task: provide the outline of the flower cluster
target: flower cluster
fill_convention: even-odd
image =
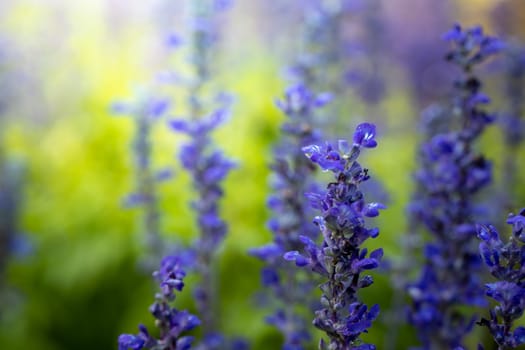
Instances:
[[[124,334],[120,335],[118,340],[119,350],[161,349],[172,350],[185,350],[190,349],[194,338],[185,334],[201,324],[197,317],[184,310],[179,310],[169,305],[176,299],[175,291],[181,292],[184,286],[183,280],[186,275],[179,258],[175,256],[166,256],[162,261],[160,265],[160,269],[153,274],[155,278],[159,283],[160,292],[155,295],[155,302],[150,308],[150,312],[156,320],[155,324],[159,329],[160,333],[158,339],[152,336],[144,325],[139,325],[139,332],[137,335],[129,334]]]
[[[512,234],[508,242],[503,242],[495,228],[490,225],[478,225],[478,236],[481,240],[479,250],[485,264],[492,275],[497,281],[485,285],[485,295],[498,303],[490,311],[490,319],[482,318],[477,324],[487,327],[500,349],[513,349],[525,343],[525,327],[519,326],[513,329],[513,323],[521,317],[525,309],[525,208],[517,215],[509,215],[507,223],[512,226]]]
[[[358,185],[369,179],[368,170],[361,167],[357,160],[362,148],[374,148],[377,144],[375,137],[375,128],[373,124],[363,123],[358,126],[354,134],[352,147],[346,140],[339,140],[338,149],[329,144],[323,145],[311,145],[303,148],[308,158],[324,171],[331,171],[334,175],[335,181],[328,184],[326,191],[319,193],[312,193],[308,195],[312,206],[321,213],[314,221],[322,233],[323,242],[319,246],[309,236],[300,236],[306,252],[290,251],[284,255],[285,259],[294,261],[297,266],[306,267],[320,275],[326,280],[320,287],[322,291],[321,303],[323,307],[315,313],[314,325],[326,333],[329,338],[328,342],[321,340],[320,349],[342,350],[347,349],[375,349],[374,345],[361,343],[359,336],[371,326],[371,322],[377,317],[379,310],[378,304],[369,308],[357,298],[358,290],[370,286],[373,282],[372,277],[364,272],[378,267],[383,254],[382,249],[373,250],[369,255],[367,249],[360,246],[370,237],[375,238],[380,233],[377,228],[366,228],[365,217],[376,217],[385,206],[379,203],[366,203]]]
[[[189,63],[184,75],[171,70],[159,75],[159,83],[168,83],[168,88],[180,88],[186,96],[187,108],[185,112],[188,118],[171,118],[168,123],[171,130],[183,133],[190,137],[190,141],[181,146],[179,156],[182,166],[191,176],[196,198],[191,204],[196,213],[197,224],[199,235],[193,247],[176,247],[177,263],[200,276],[200,284],[193,289],[200,319],[202,319],[203,340],[193,348],[205,350],[225,348],[226,340],[218,331],[218,319],[215,301],[217,288],[212,267],[215,254],[227,231],[227,225],[219,214],[219,201],[223,194],[221,182],[235,165],[222,152],[214,147],[211,134],[228,116],[232,98],[220,92],[213,101],[221,105],[217,108],[209,104],[209,86],[212,79],[212,63],[214,50],[218,37],[217,22],[218,14],[230,7],[232,1],[218,0],[197,0],[184,3],[190,8],[188,42],[176,34],[170,34],[166,41],[167,48],[174,49],[183,46],[188,50]],[[173,112],[167,99],[161,98],[150,98],[141,103],[137,107],[118,104],[115,109],[136,116],[137,128],[134,145],[134,151],[137,167],[137,190],[127,200],[128,205],[143,205],[145,209],[145,228],[150,236],[159,237],[159,217],[158,202],[155,183],[170,176],[169,172],[154,173],[150,164],[152,153],[151,134],[154,123],[168,111]],[[155,246],[159,248],[156,255],[164,254],[166,247],[157,237]],[[233,341],[227,343],[238,350],[246,347],[243,341]],[[131,343],[138,338],[129,338]]]
[[[455,82],[456,96],[447,132],[436,134],[423,144],[421,155],[422,168],[417,171],[415,177],[420,192],[412,205],[413,214],[433,236],[424,249],[425,263],[419,280],[407,287],[413,303],[408,320],[416,327],[424,348],[454,348],[462,346],[463,338],[472,328],[474,317],[465,315],[459,308],[465,305],[480,306],[485,304],[479,276],[481,264],[475,248],[476,229],[475,224],[475,215],[480,209],[475,206],[474,196],[491,182],[493,165],[474,149],[475,142],[485,128],[494,118],[480,107],[489,102],[489,98],[481,92],[482,84],[472,71],[475,66],[497,53],[502,45],[496,38],[484,35],[480,27],[464,30],[457,25],[443,37],[452,43],[453,48],[446,58],[461,68],[464,76]]]
[[[309,223],[314,215],[304,200],[306,192],[311,191],[315,185],[312,178],[315,169],[302,152],[302,147],[319,141],[318,132],[314,129],[313,115],[317,109],[325,105],[329,100],[329,95],[325,94],[316,95],[299,83],[287,89],[283,100],[277,101],[277,105],[289,118],[282,128],[283,136],[281,143],[276,148],[274,154],[272,187],[273,191],[267,202],[274,215],[268,225],[273,234],[273,242],[262,247],[251,250],[251,254],[267,263],[262,272],[262,284],[271,290],[278,304],[267,321],[279,329],[284,335],[283,349],[303,349],[306,341],[310,339],[305,320],[297,309],[307,307],[312,304],[312,291],[314,284],[310,275],[305,275],[288,264],[283,264],[282,256],[285,252],[298,249],[303,246],[299,236],[304,235],[313,239],[318,235],[318,230]]]
[[[208,338],[216,338],[215,329],[217,325],[214,315],[214,303],[213,299],[215,287],[211,267],[214,256],[227,231],[227,225],[219,214],[219,201],[223,194],[221,182],[236,164],[225,156],[221,151],[211,148],[211,132],[224,121],[227,115],[227,109],[220,109],[206,117],[198,120],[190,121],[178,119],[171,120],[170,124],[173,129],[186,134],[191,137],[190,141],[182,146],[179,155],[183,167],[190,173],[193,180],[193,186],[197,193],[196,198],[191,204],[196,213],[199,232],[199,236],[192,249],[196,252],[196,260],[193,267],[198,273],[201,278],[201,284],[195,288],[195,294],[198,310],[203,320]]]
[[[197,212],[198,224],[201,236],[196,244],[203,253],[211,256],[221,242],[227,230],[226,223],[219,217],[218,202],[223,193],[220,183],[236,164],[229,159],[220,151],[211,148],[211,132],[226,120],[227,114],[227,109],[219,109],[210,115],[199,120],[193,121],[174,119],[170,121],[170,126],[175,130],[186,134],[191,137],[191,141],[182,146],[179,154],[182,165],[192,175],[194,188],[198,193],[197,199],[192,202],[192,208]]]
[[[186,119],[174,118],[168,122],[172,130],[186,134],[191,139],[180,147],[179,157],[182,166],[191,176],[193,188],[196,192],[196,196],[191,205],[196,214],[198,233],[198,238],[191,248],[195,258],[190,267],[200,276],[200,283],[193,289],[199,316],[203,322],[203,340],[197,349],[224,349],[226,339],[218,332],[220,318],[217,313],[216,303],[217,287],[213,265],[215,255],[227,231],[227,226],[219,213],[219,202],[223,194],[221,183],[236,164],[215,147],[212,141],[212,132],[228,117],[232,98],[224,93],[219,93],[214,100],[220,104],[217,108],[209,102],[209,96],[206,92],[211,85],[213,68],[212,61],[218,33],[215,23],[218,13],[228,9],[231,1],[207,0],[190,1],[192,7],[189,52],[190,61],[189,69],[193,73],[186,88],[187,102]]]
[[[134,207],[139,206],[143,208],[143,216],[142,223],[147,252],[152,257],[156,258],[163,253],[162,250],[163,245],[160,232],[159,223],[160,214],[158,207],[157,183],[171,178],[171,171],[168,169],[155,170],[152,164],[153,149],[151,140],[152,136],[152,130],[156,122],[166,113],[169,108],[169,101],[165,98],[149,98],[139,97],[138,101],[134,103],[117,102],[112,107],[114,114],[120,114],[131,115],[135,123],[135,132],[132,147],[132,153],[134,158],[135,172],[135,190],[125,198],[124,205],[127,207]],[[158,264],[157,260],[154,264]]]

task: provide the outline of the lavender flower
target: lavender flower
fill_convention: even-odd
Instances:
[[[225,349],[227,340],[219,333],[219,324],[220,318],[217,314],[216,301],[218,289],[213,268],[215,254],[227,233],[227,225],[219,214],[219,201],[223,195],[221,183],[235,164],[213,145],[211,133],[228,117],[231,100],[225,93],[219,93],[215,99],[221,105],[217,108],[208,103],[209,95],[205,94],[211,84],[213,68],[212,62],[214,51],[217,41],[218,31],[215,25],[217,14],[229,7],[229,1],[209,0],[191,1],[190,37],[189,53],[190,63],[189,69],[193,73],[186,88],[187,98],[187,111],[188,119],[174,118],[169,123],[171,129],[190,136],[190,141],[182,145],[179,154],[179,159],[192,178],[193,187],[196,192],[196,199],[190,204],[196,213],[199,236],[191,249],[197,258],[192,267],[200,277],[200,283],[195,288],[194,292],[199,316],[203,322],[203,339],[196,349]]]
[[[197,192],[197,199],[192,202],[192,207],[196,212],[199,231],[199,237],[194,245],[198,260],[195,268],[201,278],[201,284],[195,291],[198,310],[204,322],[203,326],[208,336],[212,336],[215,332],[217,327],[213,299],[216,288],[213,277],[211,267],[214,256],[227,231],[227,226],[219,214],[219,201],[223,194],[220,183],[235,165],[232,161],[227,158],[221,151],[215,150],[211,147],[210,132],[223,122],[226,116],[226,111],[221,109],[215,112],[208,117],[193,121],[177,120],[172,120],[170,124],[173,129],[185,133],[191,137],[191,141],[181,147],[180,157],[183,167],[192,175],[194,188]]]
[[[453,110],[447,132],[435,135],[423,145],[420,157],[422,167],[415,176],[420,192],[412,206],[414,215],[427,229],[433,238],[424,247],[425,263],[419,280],[407,287],[413,303],[409,315],[409,321],[416,327],[424,349],[461,348],[465,336],[471,329],[475,318],[459,310],[463,305],[480,306],[485,305],[480,286],[480,262],[474,246],[476,230],[474,223],[476,214],[479,210],[473,197],[489,184],[492,178],[492,164],[475,151],[475,143],[485,128],[494,118],[480,107],[490,101],[481,91],[482,84],[473,73],[473,68],[495,54],[501,47],[500,40],[484,35],[480,26],[464,30],[457,25],[443,37],[454,46],[446,58],[462,70],[463,75],[455,84],[456,92]]]
[[[357,160],[362,148],[372,148],[376,146],[374,124],[364,123],[358,126],[354,134],[352,147],[347,141],[339,140],[338,149],[329,144],[324,145],[311,145],[303,148],[307,157],[324,171],[333,172],[335,181],[328,184],[326,191],[309,195],[312,207],[322,213],[313,220],[322,232],[323,241],[321,245],[316,244],[309,236],[300,236],[305,252],[289,251],[284,256],[286,260],[294,261],[297,266],[306,267],[320,275],[326,280],[320,287],[322,291],[321,303],[323,307],[315,313],[314,325],[326,333],[329,339],[320,341],[319,348],[339,350],[348,349],[375,349],[374,345],[361,343],[359,336],[369,328],[379,312],[378,304],[369,308],[357,298],[358,290],[370,286],[373,282],[372,277],[363,273],[378,267],[383,254],[382,248],[375,250],[368,255],[367,249],[360,246],[370,237],[375,238],[379,233],[378,228],[366,228],[365,217],[376,217],[385,206],[379,203],[366,203],[363,194],[359,189],[360,184],[369,179],[368,170],[361,167]]]
[[[113,113],[131,115],[135,123],[135,133],[132,150],[135,165],[136,189],[126,198],[124,203],[126,207],[132,207],[139,206],[143,208],[143,214],[142,223],[148,259],[158,259],[158,256],[163,254],[163,244],[160,233],[159,222],[160,215],[158,205],[157,183],[165,180],[171,177],[171,171],[167,169],[155,170],[152,165],[153,148],[151,143],[152,129],[157,121],[166,113],[169,107],[169,101],[164,98],[145,98],[141,97],[137,103],[128,103],[118,102],[112,105]]]
[[[144,325],[139,325],[139,333],[135,335],[129,334],[124,334],[120,335],[118,340],[119,350],[133,350],[148,349],[185,350],[190,349],[194,338],[185,334],[193,329],[200,324],[199,319],[195,316],[184,310],[178,310],[169,305],[176,299],[175,291],[181,292],[184,286],[183,280],[186,274],[181,265],[180,258],[173,256],[167,256],[161,262],[160,269],[153,274],[155,278],[159,283],[160,292],[155,295],[155,303],[150,307],[150,311],[156,320],[156,326],[159,328],[160,334],[158,339],[152,336]]]
[[[503,242],[495,228],[490,225],[478,225],[478,236],[481,240],[479,250],[486,266],[496,281],[485,285],[485,295],[496,301],[496,305],[490,311],[490,319],[482,318],[477,324],[487,327],[498,346],[498,350],[513,349],[525,343],[525,327],[519,326],[513,329],[514,322],[522,316],[525,308],[525,208],[517,215],[510,214],[507,221],[512,227],[512,235],[507,243]]]
[[[304,200],[305,193],[312,190],[315,185],[312,178],[315,169],[304,156],[301,148],[318,141],[318,133],[314,127],[313,117],[317,109],[325,105],[329,100],[329,95],[325,94],[316,95],[303,85],[294,85],[286,90],[284,100],[277,101],[277,105],[289,119],[281,128],[284,136],[274,152],[274,162],[271,166],[273,173],[273,193],[268,200],[268,204],[274,215],[267,225],[273,233],[273,243],[251,250],[251,254],[263,260],[266,264],[261,274],[263,285],[271,291],[276,302],[272,314],[267,318],[267,322],[275,326],[283,333],[284,339],[283,349],[304,349],[311,336],[307,327],[308,323],[303,317],[304,309],[309,310],[309,306],[313,304],[312,290],[315,284],[310,274],[302,273],[283,261],[282,257],[285,252],[303,247],[300,237],[302,235],[315,239],[318,235],[318,230],[309,223],[314,215]]]

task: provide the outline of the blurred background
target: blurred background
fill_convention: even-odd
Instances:
[[[112,115],[110,107],[114,101],[132,98],[136,91],[145,87],[159,71],[173,63],[170,51],[164,46],[167,33],[184,27],[181,1],[94,0],[86,1],[44,0],[1,0],[0,5],[0,147],[2,236],[0,242],[0,342],[2,349],[76,350],[89,349],[116,349],[118,334],[135,332],[138,322],[152,323],[148,310],[156,288],[149,273],[141,269],[140,209],[127,209],[121,204],[134,185],[132,143],[134,128],[133,119]],[[405,209],[410,199],[420,111],[431,102],[444,100],[449,92],[454,72],[442,60],[447,48],[439,37],[456,21],[467,25],[482,24],[489,33],[525,40],[525,1],[519,0],[383,0],[363,15],[348,18],[348,30],[358,43],[354,60],[361,70],[381,81],[381,95],[364,80],[352,75],[358,83],[348,90],[345,108],[338,112],[337,137],[350,138],[356,123],[367,119],[378,124],[379,147],[362,160],[375,178],[380,180],[388,197],[388,208],[378,220],[382,236],[371,244],[385,247],[385,257],[399,259],[401,238],[406,230]],[[221,18],[216,83],[236,96],[231,120],[217,133],[217,142],[240,166],[228,177],[222,211],[231,229],[216,261],[220,270],[221,326],[225,333],[247,336],[255,349],[278,349],[279,335],[263,321],[265,310],[257,307],[253,296],[260,287],[259,274],[261,263],[247,254],[247,250],[272,240],[265,224],[269,217],[266,202],[272,146],[277,139],[283,117],[273,103],[286,87],[285,68],[294,58],[301,21],[301,1],[237,0],[232,9]],[[175,156],[181,138],[168,131],[162,121],[154,129],[154,163],[173,168],[177,176],[159,185],[161,210],[161,231],[166,237],[188,242],[197,233],[188,204],[192,194],[188,181]],[[483,73],[489,93],[494,96],[493,111],[505,106],[503,83],[495,65],[488,65]],[[364,297],[388,310],[392,292],[390,278],[380,275]],[[484,149],[498,170],[504,152],[501,132],[494,126],[484,139]],[[374,327],[369,337],[381,349],[389,327],[383,318]],[[404,349],[416,341],[409,329],[401,329],[398,349]],[[193,309],[189,292],[181,294],[180,305]],[[525,199],[524,186],[515,188],[516,198]],[[499,190],[501,174],[497,173],[494,194]]]

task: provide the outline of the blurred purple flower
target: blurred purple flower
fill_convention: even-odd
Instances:
[[[484,306],[485,302],[482,296],[480,273],[480,260],[473,244],[476,233],[474,221],[478,208],[474,197],[492,181],[492,164],[475,150],[475,143],[493,117],[481,108],[490,101],[481,91],[481,83],[473,72],[473,68],[495,54],[494,48],[498,39],[484,35],[480,27],[476,27],[463,30],[458,24],[443,36],[453,46],[446,58],[461,68],[462,74],[455,84],[456,92],[452,108],[459,113],[459,123],[445,118],[446,127],[427,131],[428,139],[422,144],[420,158],[421,166],[415,175],[418,190],[411,206],[411,216],[426,228],[432,237],[423,250],[425,263],[418,281],[408,285],[408,292],[412,299],[412,306],[409,312],[409,321],[417,330],[424,349],[462,347],[464,337],[472,328],[475,317],[459,310],[463,306]],[[438,112],[437,116],[445,114]]]

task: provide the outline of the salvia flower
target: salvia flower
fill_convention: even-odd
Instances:
[[[438,133],[423,143],[420,156],[421,166],[415,175],[419,191],[412,206],[412,216],[423,224],[431,235],[431,239],[424,248],[424,266],[419,280],[407,287],[413,301],[408,320],[416,328],[424,349],[458,348],[463,346],[463,340],[472,328],[475,317],[460,310],[465,306],[482,306],[486,303],[482,294],[480,275],[481,263],[475,247],[476,229],[475,225],[476,215],[480,210],[473,198],[492,181],[492,164],[474,149],[475,143],[485,128],[494,118],[481,107],[490,101],[481,91],[482,83],[473,73],[473,68],[495,54],[503,46],[498,39],[484,35],[480,26],[464,30],[458,24],[443,37],[452,43],[452,49],[446,58],[460,67],[463,74],[455,83],[456,92],[447,132]]]
[[[202,320],[203,338],[197,349],[225,349],[228,342],[219,331],[220,318],[217,314],[216,300],[218,289],[213,268],[216,253],[227,232],[227,224],[221,217],[219,211],[219,202],[223,195],[222,182],[235,165],[212,141],[212,133],[220,125],[225,122],[229,115],[232,98],[227,94],[222,92],[215,95],[209,93],[213,78],[213,56],[218,39],[217,14],[229,7],[231,1],[217,0],[197,0],[186,2],[191,6],[189,42],[188,48],[189,64],[188,70],[193,74],[186,80],[185,91],[187,108],[185,112],[186,118],[173,118],[168,122],[172,130],[188,135],[190,140],[180,146],[179,157],[183,167],[190,175],[196,196],[190,205],[196,214],[198,237],[191,248],[196,258],[190,268],[199,275],[200,283],[193,289],[199,316]]]
[[[319,140],[319,133],[314,126],[314,113],[331,99],[328,94],[315,94],[302,84],[292,86],[286,90],[284,99],[276,102],[279,107],[288,118],[282,127],[283,137],[274,151],[274,159],[271,169],[273,170],[272,193],[268,200],[268,204],[273,214],[268,225],[273,234],[273,242],[260,248],[251,249],[250,253],[267,263],[261,273],[262,282],[274,298],[273,313],[267,317],[267,322],[273,325],[283,333],[284,338],[283,349],[304,349],[311,337],[307,328],[308,323],[298,310],[303,309],[310,310],[309,306],[313,304],[312,290],[316,284],[311,275],[296,269],[281,258],[285,252],[302,248],[301,234],[313,239],[318,236],[318,230],[310,223],[314,215],[305,199],[305,193],[312,190],[316,186],[313,177],[315,169],[303,153],[302,147]]]
[[[190,141],[181,146],[179,157],[183,167],[190,173],[193,180],[193,187],[197,193],[196,198],[190,205],[196,211],[199,236],[193,247],[197,256],[197,261],[194,267],[201,277],[201,284],[196,288],[195,293],[198,308],[208,334],[215,336],[215,324],[213,296],[215,288],[211,268],[212,261],[217,250],[227,232],[227,225],[220,215],[219,210],[219,201],[223,195],[221,183],[236,164],[212,145],[211,132],[223,122],[227,115],[227,110],[219,109],[207,116],[196,120],[190,120],[174,119],[170,121],[170,126],[176,131],[184,133],[190,137]]]
[[[508,242],[503,242],[495,228],[490,225],[478,225],[478,235],[480,239],[479,250],[482,258],[489,271],[496,281],[485,285],[485,295],[496,302],[495,306],[489,310],[489,319],[483,318],[477,323],[482,326],[487,327],[499,349],[513,349],[525,343],[525,327],[519,326],[514,328],[514,323],[522,316],[525,309],[525,208],[517,215],[510,214],[506,224],[512,225],[512,233]]]
[[[219,217],[218,202],[223,193],[220,183],[227,175],[231,169],[235,167],[235,163],[224,155],[221,151],[212,148],[210,132],[224,122],[227,114],[224,110],[218,110],[210,115],[199,120],[193,121],[174,119],[170,121],[170,125],[174,130],[185,133],[192,138],[190,142],[182,145],[179,157],[184,168],[192,174],[194,187],[198,192],[198,198],[192,204],[193,209],[197,212],[200,231],[203,235],[202,241],[196,244],[211,255],[226,233],[226,223]]]
[[[184,310],[179,310],[171,306],[172,302],[176,299],[176,292],[181,292],[184,286],[183,280],[186,274],[182,267],[180,259],[175,256],[166,256],[161,262],[159,270],[154,272],[153,276],[158,281],[160,291],[155,296],[155,301],[150,308],[150,312],[156,320],[155,324],[159,329],[159,335],[158,339],[151,335],[148,330],[144,325],[139,325],[139,334],[121,334],[118,339],[119,350],[135,350],[148,349],[185,350],[190,349],[193,341],[193,337],[186,334],[200,324],[200,320],[195,316]]]
[[[113,113],[120,115],[131,115],[135,124],[135,131],[132,146],[132,154],[134,159],[135,173],[135,190],[125,198],[124,203],[125,207],[139,207],[143,208],[142,221],[142,228],[149,261],[156,258],[163,253],[163,245],[159,226],[160,214],[158,202],[157,184],[170,178],[172,174],[170,168],[156,169],[152,163],[153,152],[152,133],[155,125],[167,112],[170,106],[170,101],[166,98],[139,96],[136,102],[115,102],[112,106]]]
[[[377,268],[381,261],[383,250],[377,249],[368,254],[368,250],[360,246],[369,238],[376,238],[380,231],[376,228],[366,228],[365,217],[374,217],[378,215],[378,210],[386,207],[379,203],[366,203],[358,185],[369,179],[368,170],[361,167],[357,160],[362,147],[375,147],[375,125],[365,123],[358,126],[354,135],[353,145],[344,140],[340,140],[337,147],[330,144],[305,146],[303,149],[308,158],[322,169],[333,173],[335,181],[328,184],[326,191],[309,195],[312,205],[320,214],[314,220],[322,235],[322,243],[318,244],[307,236],[300,236],[305,252],[291,251],[284,254],[285,259],[292,261],[298,266],[308,268],[320,275],[326,281],[320,286],[322,293],[321,302],[322,308],[317,311],[313,322],[315,326],[326,333],[328,340],[321,340],[319,349],[375,349],[374,345],[362,343],[359,336],[368,330],[379,311],[379,307],[375,305],[369,308],[358,299],[356,292],[371,285],[374,281],[367,271]]]

